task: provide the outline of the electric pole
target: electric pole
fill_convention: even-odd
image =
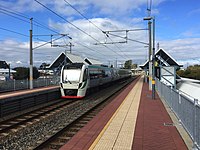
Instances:
[[[70,42],[69,41],[70,52],[70,54],[72,50],[72,46],[75,46]]]
[[[30,89],[33,89],[33,54],[32,39],[32,35],[33,37],[32,32],[32,26],[33,26],[32,22],[33,18],[30,18],[30,70],[29,79],[30,85]]]

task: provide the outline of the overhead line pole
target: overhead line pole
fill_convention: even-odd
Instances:
[[[152,90],[152,99],[155,99],[155,17],[147,17],[145,18],[144,19],[144,20],[148,20],[149,32],[149,57],[150,57],[149,62],[149,89]],[[150,42],[152,41],[151,39],[152,35],[151,30],[152,32],[151,25],[152,24],[151,20],[153,20],[153,46],[152,51],[151,50],[151,44]]]
[[[153,66],[152,69],[153,70],[152,77],[152,99],[155,99],[155,17],[152,17],[153,23],[153,44],[152,59]]]
[[[29,79],[30,85],[29,85],[31,90],[32,88],[33,90],[33,53],[32,38],[33,35],[32,34],[32,29],[33,25],[32,22],[33,18],[30,18],[30,66],[29,70],[30,68]]]
[[[152,23],[151,21],[148,21],[149,35],[149,90],[152,90],[152,51],[151,53],[152,49],[152,32],[150,31],[152,31],[151,27]]]

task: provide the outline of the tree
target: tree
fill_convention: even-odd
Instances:
[[[124,68],[127,69],[131,69],[132,65],[132,60],[127,60],[124,65]]]
[[[42,69],[44,69],[48,67],[49,66],[51,65],[49,64],[48,64],[44,62],[44,63],[41,64],[39,68]]]
[[[187,69],[185,70],[181,70],[177,71],[177,73],[179,76],[188,78],[200,80],[200,65],[196,65],[192,66],[187,67]]]
[[[18,80],[29,79],[29,68],[23,67],[17,67],[13,69],[13,70],[17,71],[16,72],[13,76],[14,79]],[[37,68],[35,67],[33,67],[33,79],[37,79],[39,77],[39,73]]]
[[[135,69],[139,66],[137,64],[132,64],[132,69]]]
[[[40,74],[37,68],[35,67],[33,67],[33,79],[36,79],[40,77]]]
[[[15,67],[17,68],[12,69],[16,71],[16,73],[14,73],[13,78],[17,80],[20,80],[27,79],[29,75],[29,71],[28,68],[24,67]]]

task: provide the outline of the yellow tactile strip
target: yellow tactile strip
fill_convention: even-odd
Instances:
[[[98,150],[107,149],[105,150],[112,149],[127,150],[131,150],[134,133],[136,122],[139,105],[141,93],[143,82],[143,77],[141,77],[138,81],[137,83],[129,93],[123,102],[114,114],[102,131],[97,138],[93,143],[90,148],[91,149]]]

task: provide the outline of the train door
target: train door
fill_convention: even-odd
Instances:
[[[88,86],[89,82],[88,77],[89,79],[88,75],[89,77],[88,72],[88,68],[84,68],[83,74],[82,75],[82,79],[80,79],[78,94],[80,96],[85,96]]]

